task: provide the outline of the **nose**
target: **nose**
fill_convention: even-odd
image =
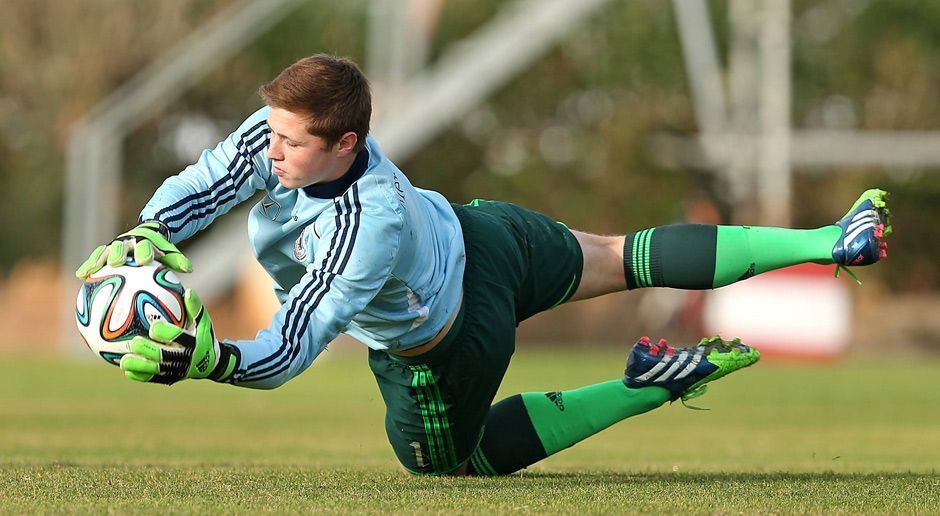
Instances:
[[[272,160],[279,161],[283,159],[283,153],[276,139],[272,137],[267,153],[267,157]]]

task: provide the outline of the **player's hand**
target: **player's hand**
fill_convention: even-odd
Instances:
[[[165,265],[176,272],[187,273],[192,271],[191,261],[169,240],[164,226],[155,220],[140,224],[131,230],[118,236],[110,244],[100,246],[93,251],[91,255],[76,271],[76,276],[80,279],[85,279],[102,268],[106,264],[112,267],[117,267],[126,263],[128,257],[131,253],[135,262],[139,265],[145,265],[155,260]]]
[[[163,321],[156,321],[150,326],[149,338],[135,337],[131,342],[132,353],[121,357],[120,366],[128,378],[136,381],[169,384],[188,378],[210,378],[217,381],[225,380],[233,371],[237,362],[237,355],[228,344],[220,344],[216,338],[209,314],[194,291],[186,289],[184,295],[186,318],[185,328],[181,328]]]

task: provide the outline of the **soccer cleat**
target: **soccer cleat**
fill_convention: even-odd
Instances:
[[[863,193],[844,217],[835,223],[843,231],[832,250],[832,257],[837,266],[836,276],[843,267],[869,265],[887,257],[887,243],[883,240],[893,232],[890,223],[890,211],[886,206],[887,192],[879,189],[869,189]]]
[[[759,360],[761,354],[756,349],[742,344],[739,339],[725,341],[718,336],[702,339],[696,346],[685,348],[676,348],[669,345],[664,339],[653,345],[648,337],[642,337],[634,346],[628,359],[625,373],[624,382],[628,387],[635,388],[657,386],[668,389],[672,394],[672,401],[682,398],[683,402],[702,395],[708,390],[706,384],[737,370],[751,365]]]

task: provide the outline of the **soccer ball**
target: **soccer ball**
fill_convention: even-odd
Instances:
[[[76,320],[80,334],[91,351],[113,365],[118,365],[122,356],[130,352],[130,342],[136,336],[146,336],[153,321],[162,320],[183,328],[185,319],[183,297],[184,289],[175,273],[163,265],[156,262],[142,266],[130,262],[117,268],[106,266],[86,279],[78,293],[76,305]]]

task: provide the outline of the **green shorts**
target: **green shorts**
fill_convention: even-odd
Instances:
[[[454,205],[464,236],[466,255],[462,307],[446,338],[429,352],[416,357],[400,357],[370,349],[369,362],[387,407],[386,432],[400,463],[411,472],[421,474],[447,474],[465,463],[478,446],[489,409],[514,352],[516,326],[530,316],[553,307],[569,299],[578,287],[583,265],[583,257],[579,244],[567,227],[541,214],[507,203],[476,200],[469,205]]]

